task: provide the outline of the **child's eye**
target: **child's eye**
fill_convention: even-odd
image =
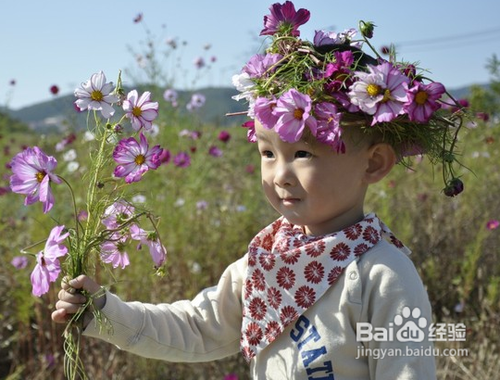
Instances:
[[[296,152],[295,155],[296,158],[309,158],[313,155],[309,152],[301,150]]]
[[[261,152],[262,157],[269,158],[273,158],[274,156],[272,152],[268,150],[265,150]]]

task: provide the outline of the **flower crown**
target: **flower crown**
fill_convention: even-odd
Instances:
[[[361,39],[354,39],[358,31],[350,29],[340,33],[316,31],[313,42],[302,40],[298,28],[309,20],[310,12],[302,8],[297,11],[290,0],[282,4],[276,3],[270,7],[271,14],[264,17],[264,28],[259,35],[272,36],[270,44],[264,54],[256,54],[248,61],[239,74],[233,77],[233,83],[240,92],[234,99],[245,99],[249,104],[248,116],[259,121],[265,128],[274,129],[283,141],[294,142],[299,141],[306,129],[319,141],[330,146],[339,153],[346,152],[342,135],[347,128],[357,126],[367,133],[378,133],[384,141],[393,146],[401,162],[408,165],[406,158],[418,154],[427,154],[433,164],[443,164],[443,171],[446,195],[453,196],[463,191],[463,183],[456,176],[452,166],[456,161],[454,151],[464,113],[458,104],[446,91],[444,86],[425,77],[415,65],[396,61],[394,49],[390,51],[388,60],[382,58],[368,41],[373,35],[374,23],[360,21]],[[256,142],[253,122],[247,122],[249,141]],[[372,50],[376,58],[365,53],[361,48],[365,44]],[[449,100],[441,99],[444,94],[448,95]]]

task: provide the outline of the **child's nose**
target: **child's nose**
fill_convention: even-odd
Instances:
[[[280,187],[292,186],[295,182],[295,178],[294,173],[289,163],[283,162],[277,164],[275,169],[275,173],[274,180],[275,184]]]

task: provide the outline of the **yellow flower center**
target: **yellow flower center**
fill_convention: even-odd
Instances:
[[[303,117],[304,110],[300,109],[295,109],[293,114],[294,118],[299,120],[302,119],[302,115]]]
[[[366,88],[366,90],[369,96],[372,97],[379,95],[381,91],[381,87],[379,85],[373,84],[369,84]]]
[[[385,89],[384,94],[382,101],[384,103],[390,100],[391,100],[391,93],[389,89]]]
[[[424,91],[419,91],[415,96],[415,102],[419,105],[424,105],[427,101],[428,97],[428,93]]]
[[[102,92],[98,90],[94,90],[91,94],[91,99],[95,101],[101,101],[103,100],[103,96]]]
[[[35,176],[37,180],[38,183],[41,183],[43,180],[46,174],[45,172],[37,172]]]
[[[140,154],[136,156],[134,162],[138,165],[142,165],[145,161],[145,157],[141,154]]]
[[[132,111],[132,114],[136,117],[137,117],[141,116],[142,112],[141,108],[136,106],[135,106]]]

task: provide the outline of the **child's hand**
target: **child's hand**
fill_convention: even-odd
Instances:
[[[78,310],[82,306],[86,303],[87,298],[75,290],[82,289],[93,295],[101,290],[100,285],[85,275],[80,275],[74,279],[64,278],[61,283],[62,288],[58,294],[59,301],[55,304],[56,309],[52,314],[52,320],[57,323],[67,323]],[[104,306],[106,301],[105,293],[103,296],[94,299],[94,307],[101,310]],[[92,318],[90,313],[86,313],[89,315],[84,317],[84,327],[86,327]]]

